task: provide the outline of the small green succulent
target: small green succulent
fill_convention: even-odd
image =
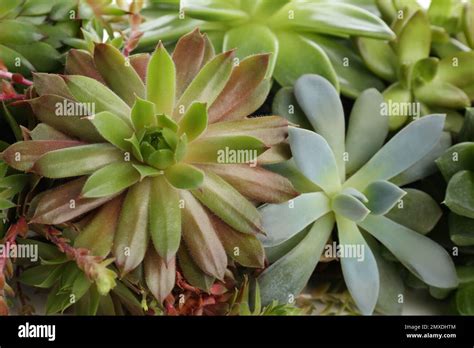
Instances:
[[[367,90],[357,99],[352,111],[346,136],[344,113],[336,90],[327,80],[315,75],[305,75],[296,82],[294,92],[300,111],[292,100],[291,90],[283,91],[276,97],[275,106],[284,115],[291,115],[290,120],[314,130],[289,128],[289,140],[293,156],[292,162],[274,169],[288,174],[302,195],[285,203],[264,205],[260,210],[267,235],[260,237],[274,263],[258,277],[262,295],[262,303],[268,303],[275,299],[282,302],[295,298],[305,286],[321,256],[336,224],[339,247],[346,250],[346,254],[336,254],[337,250],[332,250],[333,256],[340,256],[342,270],[347,287],[362,314],[371,314],[379,299],[385,301],[384,306],[391,306],[399,300],[399,282],[397,274],[379,252],[378,240],[409,270],[424,282],[442,288],[454,287],[458,282],[453,262],[445,250],[423,234],[432,229],[442,214],[432,198],[418,190],[398,188],[421,178],[435,171],[434,159],[450,144],[450,135],[443,133],[444,115],[430,115],[414,121],[383,145],[388,132],[388,118],[381,115],[382,95],[375,90]],[[421,212],[427,225],[419,231],[406,226],[415,226]]]
[[[434,12],[436,5],[444,2],[433,1],[429,13],[417,6],[406,6],[399,5],[398,10],[392,19],[392,28],[397,35],[397,39],[391,42],[366,38],[356,38],[356,44],[361,55],[368,68],[375,74],[392,84],[383,92],[386,101],[395,106],[390,108],[390,129],[397,129],[404,125],[409,117],[416,117],[436,112],[448,112],[447,129],[457,131],[462,121],[461,116],[454,111],[468,107],[474,99],[474,53],[468,49],[464,52],[460,49],[447,51],[442,57],[433,55],[432,50],[433,43],[439,42],[449,42],[450,37],[443,27],[436,27],[431,23],[429,14]]]
[[[82,22],[93,18],[95,8],[105,14],[119,15],[126,13],[112,4],[112,0],[102,0],[93,2],[82,0],[7,0],[0,3],[0,59],[8,68],[12,72],[17,72],[27,76],[36,71],[44,72],[57,70],[61,65],[61,54],[67,41],[75,38],[79,35]]]
[[[185,30],[198,27],[207,33],[218,50],[238,49],[237,57],[241,59],[257,53],[271,52],[272,56],[268,76],[272,75],[281,86],[292,85],[299,76],[306,73],[314,73],[325,77],[346,95],[354,97],[368,87],[384,88],[382,82],[369,73],[351,47],[349,37],[367,37],[378,39],[390,40],[394,38],[393,33],[381,19],[367,11],[351,4],[359,1],[281,0],[159,0],[153,2],[143,13],[148,20],[141,27],[145,33],[138,47],[145,49],[154,46],[158,40],[171,43]]]
[[[287,135],[287,120],[274,116],[252,118],[246,117],[262,105],[271,84],[265,76],[270,57],[265,54],[251,56],[235,65],[233,50],[217,55],[206,36],[196,30],[179,40],[171,57],[161,43],[152,55],[131,56],[128,61],[113,45],[96,44],[93,56],[86,51],[72,50],[67,58],[66,75],[34,74],[34,87],[39,96],[28,101],[40,123],[30,134],[31,139],[13,144],[1,154],[5,161],[14,168],[54,179],[75,178],[36,196],[31,203],[29,223],[55,225],[75,220],[89,212],[74,246],[86,248],[103,257],[113,252],[116,264],[123,276],[143,263],[146,282],[161,303],[174,286],[177,253],[183,274],[192,285],[206,289],[213,283],[214,278],[221,279],[226,271],[228,259],[249,267],[263,268],[264,251],[255,235],[262,232],[260,217],[253,202],[282,202],[297,194],[287,179],[262,168],[260,164],[277,162],[289,157],[285,142]]]

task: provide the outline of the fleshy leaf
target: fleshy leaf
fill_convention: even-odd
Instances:
[[[175,103],[176,73],[174,63],[163,44],[160,42],[154,53],[153,53],[149,62],[147,73],[147,100],[155,104],[155,112],[161,114],[172,115]]]
[[[96,67],[107,84],[114,92],[130,106],[134,104],[136,97],[143,98],[145,97],[145,87],[141,79],[132,66],[126,62],[124,55],[117,49],[111,45],[99,43],[95,45],[94,54],[94,62]]]
[[[209,112],[209,118],[211,123],[228,119],[231,115],[243,105],[248,102],[249,97],[255,92],[262,83],[265,77],[265,73],[267,70],[270,58],[268,54],[259,54],[247,58],[243,60],[234,68],[226,85],[222,91],[217,97],[210,107]]]
[[[384,215],[392,209],[394,205],[398,203],[401,198],[406,195],[406,192],[394,184],[387,181],[382,180],[380,181],[375,181],[368,185],[364,192],[368,200],[366,205],[372,214],[379,215]]]
[[[296,33],[282,31],[278,33],[279,51],[274,73],[274,77],[281,86],[292,86],[298,78],[304,74],[316,74],[325,78],[339,90],[339,84],[336,73],[327,55],[321,47],[311,40],[303,36]],[[315,58],[309,61],[304,61],[299,58],[302,56],[310,56]]]
[[[383,146],[385,139],[388,134],[388,118],[381,115],[381,106],[384,100],[381,94],[376,89],[370,89],[363,92],[356,101],[353,107],[349,120],[350,120],[347,133],[346,144],[349,154],[349,160],[346,165],[347,174],[352,174],[364,164]],[[364,136],[364,134],[369,134],[372,136]]]
[[[411,123],[397,134],[381,149],[357,172],[345,182],[344,187],[351,187],[363,189],[370,183],[377,180],[388,180],[410,167],[429,153],[436,145],[441,137],[444,124],[445,116],[441,115],[430,115],[419,119]]]
[[[395,53],[389,43],[378,39],[364,38],[361,37],[356,39],[356,45],[367,67],[377,75],[388,81],[392,82],[397,79],[397,72],[396,68],[397,64],[397,58]]]
[[[422,235],[392,221],[383,216],[369,215],[365,220],[359,223],[360,226],[371,234],[389,249],[410,271],[427,284],[442,288],[446,288],[457,287],[458,281],[453,262],[449,254],[440,246],[430,239]]]
[[[175,276],[176,272],[175,268],[175,258],[173,258],[168,262],[161,258],[153,248],[149,247],[144,260],[144,271],[146,283],[151,292],[160,303],[163,303],[166,297],[170,294],[174,287],[175,283]]]
[[[78,141],[71,141],[67,140],[63,141],[53,141],[41,140],[39,141],[26,141],[18,142],[10,146],[2,152],[2,159],[12,167],[21,171],[29,171],[34,166],[35,162],[45,154],[51,151],[63,149],[83,145],[83,143]]]
[[[464,170],[474,170],[474,143],[468,142],[464,142],[453,146],[444,152],[436,161],[438,167],[445,180],[448,181],[458,172]]]
[[[131,118],[135,131],[139,131],[148,127],[157,126],[157,120],[155,114],[155,104],[146,100],[137,97],[131,111]]]
[[[396,204],[385,216],[395,222],[422,234],[426,234],[432,230],[441,218],[442,214],[442,210],[434,199],[426,193],[422,191],[410,188],[403,189],[407,194],[402,199],[399,204]]]
[[[402,64],[412,64],[429,56],[431,43],[431,30],[429,21],[425,13],[421,10],[414,13],[406,22],[402,30],[398,35],[398,40],[396,44],[396,49],[399,60]]]
[[[236,135],[232,136],[227,136],[205,137],[195,140],[192,147],[189,147],[185,158],[185,162],[198,163],[240,164],[245,163],[255,164],[258,156],[268,149],[266,145],[261,141],[254,137],[243,135]]]
[[[180,269],[181,269],[186,280],[192,285],[198,288],[208,292],[213,284],[215,280],[215,278],[208,275],[202,271],[196,264],[187,250],[186,246],[182,245],[178,251],[178,257]]]
[[[312,274],[319,260],[334,225],[334,219],[331,213],[316,221],[311,229],[304,239],[294,248],[288,253],[265,270],[258,278],[258,283],[260,287],[262,303],[264,305],[269,304],[276,300],[281,303],[287,303],[298,295],[303,290]]]
[[[116,263],[121,270],[123,275],[134,269],[141,263],[145,256],[149,239],[148,230],[148,217],[150,190],[150,180],[146,179],[131,187],[127,193],[123,204],[119,219],[118,226],[114,241],[113,249],[113,253],[116,259]]]
[[[463,170],[454,175],[449,181],[446,191],[445,203],[454,213],[471,218],[474,218],[474,196],[472,193],[474,190],[474,172]]]
[[[183,238],[194,261],[203,272],[212,276],[222,280],[227,266],[227,256],[223,247],[218,238],[208,214],[199,202],[189,193],[185,191],[181,191],[181,197],[184,199],[185,205],[183,212]]]
[[[345,282],[357,306],[363,315],[368,315],[372,314],[378,299],[380,282],[379,281],[379,273],[376,261],[370,248],[364,239],[355,223],[340,216],[336,216],[339,240],[339,246],[342,248],[350,248],[362,251],[361,255],[344,255],[341,259],[341,266]]]
[[[77,146],[51,151],[43,155],[36,161],[32,169],[36,173],[49,178],[64,178],[91,174],[107,165],[123,160],[123,156],[122,152],[109,144],[91,144],[85,145]]]
[[[295,83],[294,92],[298,103],[312,125],[315,131],[325,139],[331,148],[336,160],[339,175],[341,179],[345,177],[345,164],[343,160],[345,132],[345,126],[344,113],[338,93],[330,83],[322,77],[314,75],[304,75]]]
[[[461,216],[451,212],[449,215],[449,228],[450,238],[453,243],[459,246],[470,246],[474,245],[474,220],[465,216]]]
[[[296,165],[304,175],[327,193],[330,194],[337,192],[341,186],[339,179],[338,170],[335,157],[329,145],[323,137],[311,131],[291,127],[289,130],[289,140],[293,155]]]
[[[324,193],[320,192],[305,193],[287,202],[279,204],[269,204],[262,206],[259,210],[262,217],[263,229],[267,236],[259,237],[265,247],[270,247],[278,245],[289,239],[322,216],[326,214],[331,210],[330,201]]]
[[[165,170],[165,175],[168,181],[175,187],[179,189],[195,189],[199,188],[202,184],[204,179],[204,173],[200,170],[193,166],[183,163],[178,163]]]
[[[204,178],[202,185],[196,190],[192,191],[193,195],[212,212],[237,231],[242,233],[255,234],[262,231],[260,215],[254,205],[244,197],[234,188],[224,180],[217,175],[211,172],[206,172]]]
[[[199,137],[206,129],[208,121],[207,105],[203,103],[196,102],[190,105],[190,106],[182,118],[178,121],[179,129],[178,135],[185,133],[189,142],[190,142]]]
[[[140,175],[131,163],[121,162],[117,162],[108,165],[98,170],[88,178],[82,191],[82,195],[87,198],[97,198],[104,197],[116,194],[138,182],[140,178]]]
[[[122,203],[122,197],[120,196],[103,205],[94,216],[80,232],[74,242],[74,246],[77,248],[85,248],[91,251],[92,255],[100,256],[104,258],[108,256],[111,251]]]
[[[108,111],[105,111],[98,113],[91,117],[91,121],[94,125],[100,134],[108,141],[120,149],[126,151],[130,151],[130,143],[126,139],[130,138],[133,134],[133,129],[125,122],[119,117]]]
[[[149,205],[149,228],[154,247],[156,251],[163,260],[168,263],[173,259],[179,247],[181,238],[181,212],[178,191],[171,186],[166,180],[164,176],[159,176],[151,180],[151,195]]]

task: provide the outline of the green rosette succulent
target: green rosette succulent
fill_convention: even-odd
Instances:
[[[111,0],[90,1],[80,0],[4,0],[0,5],[0,59],[7,67],[9,71],[29,75],[35,71],[55,71],[61,67],[61,58],[63,49],[67,41],[79,36],[82,22],[94,18],[94,11],[99,11],[104,14],[117,15],[122,15],[126,12],[113,5]]]
[[[457,270],[460,283],[459,288],[453,296],[457,311],[464,315],[474,315],[474,304],[473,300],[474,286],[473,248],[474,244],[474,195],[473,191],[474,179],[474,143],[466,140],[472,139],[472,125],[474,121],[474,111],[471,107],[466,114],[466,121],[461,134],[461,142],[446,150],[436,161],[437,165],[447,184],[444,203],[450,210],[448,218],[449,234],[450,240],[457,251]],[[443,297],[449,296],[449,292],[443,292]]]
[[[106,257],[111,251],[122,276],[142,265],[147,285],[161,303],[175,285],[176,254],[179,260],[179,268],[190,284],[207,290],[215,279],[222,279],[229,263],[258,268],[263,267],[264,251],[255,234],[262,233],[261,218],[254,203],[285,201],[296,194],[289,180],[262,168],[261,164],[277,162],[288,157],[286,119],[274,116],[248,118],[265,100],[270,84],[265,76],[269,62],[269,54],[253,55],[235,65],[233,50],[216,55],[207,37],[196,30],[179,40],[171,57],[161,43],[152,55],[137,55],[126,59],[115,47],[105,44],[96,44],[93,56],[85,51],[72,50],[67,58],[66,75],[38,74],[34,75],[34,87],[38,97],[28,101],[40,123],[28,134],[31,139],[14,144],[3,152],[3,159],[13,168],[53,179],[75,178],[37,196],[31,202],[29,224],[58,225],[75,220],[92,211],[80,224],[81,228],[73,246],[89,249],[95,255]]]
[[[443,133],[444,115],[430,115],[413,122],[393,137],[384,145],[388,132],[388,118],[381,115],[382,95],[374,89],[365,91],[356,101],[352,111],[346,136],[344,113],[337,92],[329,82],[316,75],[305,75],[296,82],[294,90],[283,90],[276,96],[275,109],[295,123],[308,128],[289,128],[289,141],[294,159],[282,165],[273,166],[274,170],[287,175],[302,194],[286,203],[265,205],[260,209],[266,234],[261,239],[273,264],[258,277],[263,304],[273,300],[288,301],[297,296],[306,285],[322,254],[329,258],[326,245],[335,226],[337,226],[338,249],[347,250],[345,255],[336,254],[337,250],[329,249],[333,257],[339,257],[346,285],[360,311],[364,314],[372,314],[377,303],[382,313],[398,311],[403,286],[396,268],[382,256],[381,244],[412,273],[426,283],[441,288],[451,288],[458,283],[453,262],[447,252],[440,246],[424,235],[432,229],[442,215],[440,209],[429,195],[414,189],[401,189],[400,187],[422,178],[436,170],[434,159],[451,144],[449,134]]]
[[[394,38],[393,33],[383,21],[375,15],[364,9],[351,4],[359,1],[267,0],[161,0],[153,1],[143,13],[148,20],[140,27],[144,34],[138,47],[144,50],[154,46],[159,39],[167,43],[172,43],[185,31],[197,26],[208,34],[216,48],[223,51],[238,48],[237,57],[242,59],[250,55],[267,52],[272,53],[268,76],[272,75],[281,86],[292,85],[301,74],[312,73],[323,76],[346,95],[354,97],[365,89],[372,87],[383,89],[383,83],[367,70],[347,39],[351,37],[367,37],[376,39],[389,40]]]
[[[470,106],[474,98],[474,53],[467,47],[463,50],[459,48],[450,50],[446,49],[440,54],[434,49],[434,45],[448,44],[451,39],[448,31],[442,27],[432,24],[441,22],[440,17],[433,14],[442,10],[436,8],[444,1],[434,1],[432,6],[428,12],[418,6],[416,2],[408,3],[403,2],[392,9],[394,13],[389,16],[392,28],[397,35],[396,40],[390,42],[368,38],[356,38],[356,45],[367,67],[375,74],[391,84],[383,93],[385,100],[390,103],[390,107],[386,112],[391,115],[390,122],[390,129],[395,130],[403,126],[409,118],[417,117],[435,112],[448,113],[446,124],[447,129],[457,132],[462,124],[462,116],[455,111]],[[434,17],[433,22],[429,20]]]

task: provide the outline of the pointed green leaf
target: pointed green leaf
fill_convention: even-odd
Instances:
[[[379,181],[375,181],[368,185],[364,192],[368,200],[366,205],[372,214],[379,215],[384,215],[392,209],[394,205],[398,203],[401,198],[406,195],[406,192],[395,185],[387,181],[381,180]]]
[[[113,246],[113,253],[116,259],[116,263],[121,270],[122,274],[125,274],[136,268],[144,259],[147,248],[149,236],[148,233],[148,215],[149,207],[150,187],[151,183],[149,179],[146,179],[134,185],[133,185],[126,195],[121,211]]]
[[[165,48],[160,42],[150,59],[147,72],[147,100],[155,104],[155,112],[161,114],[172,115],[175,103],[176,75],[175,67],[172,59]]]
[[[205,103],[196,102],[190,105],[190,106],[182,118],[178,122],[179,128],[178,135],[185,133],[189,142],[190,142],[197,138],[206,130],[208,121],[207,106]]]
[[[157,119],[155,115],[155,104],[146,100],[137,97],[131,111],[131,117],[133,125],[135,131],[139,131],[148,127],[152,127],[157,126]]]
[[[125,122],[119,117],[108,111],[104,111],[96,114],[91,117],[91,121],[94,125],[100,134],[108,141],[119,148],[125,151],[130,151],[130,143],[126,139],[130,138],[133,134],[133,129]]]
[[[401,64],[412,64],[429,56],[431,43],[431,30],[429,21],[426,14],[421,10],[414,13],[406,22],[400,33],[398,35],[398,40],[396,44],[396,49],[399,60]]]
[[[442,134],[445,116],[441,115],[430,115],[419,119],[411,123],[394,136],[390,141],[369,160],[362,168],[346,181],[343,187],[351,187],[363,189],[370,183],[377,180],[387,180],[397,175],[414,164],[428,154],[438,142]]]
[[[360,200],[352,195],[344,193],[341,193],[334,196],[331,201],[332,209],[336,214],[336,216],[340,216],[345,218],[351,221],[358,222],[364,220],[370,211]]]
[[[87,198],[97,198],[104,197],[116,194],[138,182],[141,177],[131,163],[122,162],[118,162],[107,165],[93,173],[87,180],[82,191],[82,195]]]
[[[186,249],[186,245],[182,245],[178,252],[178,256],[179,264],[180,268],[183,273],[184,277],[191,285],[208,292],[213,284],[215,280],[215,278],[208,275],[202,271],[196,264],[190,254]]]
[[[202,184],[204,180],[204,173],[200,170],[193,166],[183,163],[179,163],[172,166],[165,171],[165,175],[168,181],[175,187],[179,189],[183,189],[187,190],[199,188]]]
[[[143,98],[145,97],[145,87],[139,76],[130,64],[127,63],[125,58],[121,52],[111,45],[99,43],[95,45],[94,52],[94,63],[101,75],[112,90],[130,106],[134,104],[136,97]]]
[[[93,144],[89,145],[84,145],[51,151],[40,157],[35,163],[32,170],[41,175],[50,178],[61,178],[78,176],[90,174],[110,164],[123,160],[123,154],[117,149],[109,144]]]
[[[371,234],[383,244],[415,275],[427,284],[442,288],[449,288],[457,286],[458,281],[453,262],[449,254],[440,246],[430,239],[405,227],[394,222],[383,216],[369,215],[364,221],[359,223],[360,226]]]
[[[379,288],[380,284],[378,267],[372,251],[364,239],[355,223],[340,216],[336,216],[339,240],[339,245],[342,248],[349,248],[358,250],[362,250],[361,255],[344,255],[341,259],[341,266],[345,282],[351,295],[362,314],[369,315],[373,313],[379,294]]]
[[[250,234],[255,234],[262,231],[261,222],[261,218],[255,206],[244,197],[234,188],[224,180],[217,175],[211,172],[206,172],[204,178],[202,185],[196,190],[192,191],[193,195],[203,204],[216,215],[238,232]]]
[[[330,201],[324,193],[320,192],[312,192],[303,194],[287,202],[279,204],[270,204],[262,206],[259,210],[262,217],[263,229],[267,236],[261,236],[260,239],[265,247],[270,247],[278,245],[291,238],[306,227],[324,215],[331,211]]]
[[[149,228],[154,247],[164,262],[169,263],[175,255],[179,247],[181,238],[181,215],[180,200],[178,191],[169,184],[163,175],[151,180],[151,195],[149,205]]]

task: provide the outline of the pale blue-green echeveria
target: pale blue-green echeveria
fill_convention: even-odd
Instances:
[[[433,228],[442,213],[430,196],[416,190],[404,190],[398,187],[422,178],[435,170],[434,160],[450,143],[449,136],[443,133],[444,115],[429,115],[413,122],[384,144],[388,131],[388,119],[380,114],[383,99],[380,93],[372,89],[366,91],[357,99],[350,116],[350,122],[346,136],[343,109],[336,90],[327,80],[315,75],[304,75],[296,82],[294,90],[284,89],[275,97],[275,110],[295,123],[304,125],[310,129],[290,128],[289,138],[293,159],[284,165],[273,167],[277,171],[287,174],[302,194],[286,203],[264,205],[261,209],[264,229],[268,235],[261,238],[270,258],[275,262],[260,275],[259,280],[264,302],[275,300],[287,301],[300,293],[305,286],[321,256],[335,226],[337,226],[339,245],[345,248],[360,248],[361,252],[353,257],[340,257],[344,279],[355,302],[362,313],[369,314],[373,312],[378,300],[389,301],[379,305],[389,311],[397,311],[399,296],[391,290],[400,288],[398,275],[377,252],[377,243],[372,247],[373,237],[380,242],[411,272],[428,284],[443,288],[453,287],[458,283],[452,259],[443,248],[422,234]],[[412,219],[425,220],[425,225],[419,224]],[[389,299],[385,295],[389,291],[394,294]],[[404,204],[406,197],[411,204]]]
[[[285,86],[292,85],[299,76],[310,73],[324,76],[346,95],[354,97],[367,88],[374,87],[383,88],[383,84],[365,68],[358,55],[354,53],[349,37],[367,37],[377,39],[390,40],[394,39],[394,34],[382,20],[365,9],[353,5],[356,1],[312,0],[159,0],[153,2],[143,13],[148,20],[140,28],[144,33],[139,46],[142,50],[153,47],[159,39],[171,44],[184,32],[196,27],[207,33],[217,49],[224,51],[238,47],[237,57],[241,59],[249,55],[266,52],[272,53],[268,76],[273,75],[280,85]]]

